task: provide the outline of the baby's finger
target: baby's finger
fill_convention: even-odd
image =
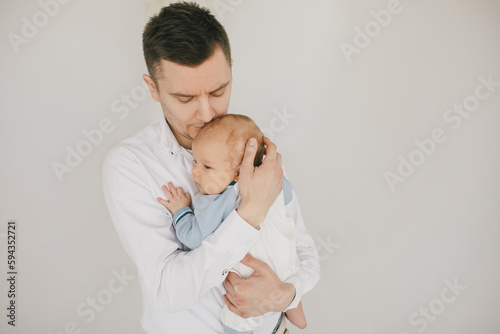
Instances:
[[[173,196],[171,192],[167,187],[168,186],[163,185],[162,188],[162,189],[166,196],[167,196],[168,200],[172,200],[173,198]]]
[[[174,186],[172,182],[168,182],[168,186],[172,195],[173,198],[174,196],[174,199],[177,195],[176,187]]]
[[[182,188],[180,187],[176,189],[178,196],[183,196],[184,194],[184,192]]]
[[[163,205],[167,207],[168,207],[170,203],[167,201],[159,197],[156,199]]]

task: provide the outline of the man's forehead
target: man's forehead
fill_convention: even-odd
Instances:
[[[160,89],[165,89],[170,93],[196,93],[213,91],[230,80],[231,76],[231,69],[222,51],[216,50],[212,56],[200,65],[192,67],[178,64],[165,59],[161,60],[158,67],[157,80],[160,85]]]

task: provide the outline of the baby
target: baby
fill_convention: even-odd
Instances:
[[[193,203],[194,213],[191,207],[191,196],[180,188],[176,188],[169,182],[169,188],[162,186],[168,201],[158,198],[159,202],[172,212],[177,237],[183,244],[192,249],[199,247],[207,236],[214,232],[222,222],[241,201],[238,184],[239,170],[247,141],[251,138],[256,138],[259,147],[254,162],[254,166],[259,166],[262,162],[265,151],[262,132],[251,119],[242,115],[228,114],[214,118],[201,129],[191,145],[195,164],[192,170],[192,178],[201,192],[194,197]],[[283,176],[283,190],[269,210],[265,219],[260,225],[260,238],[248,252],[253,256],[269,264],[281,281],[285,281],[299,269],[299,261],[295,247],[295,221],[286,215],[285,206],[293,199],[292,184]],[[243,318],[231,312],[225,304],[220,316],[226,333],[250,333],[262,323],[262,317]],[[306,321],[301,302],[297,307],[286,312],[287,318],[299,328],[306,328]],[[231,270],[243,277],[248,277],[253,273],[253,269],[240,263]]]

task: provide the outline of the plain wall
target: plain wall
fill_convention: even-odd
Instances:
[[[227,29],[231,42],[234,65],[230,112],[246,114],[255,119],[277,145],[301,205],[303,217],[316,243],[321,260],[321,281],[303,299],[309,327],[302,331],[291,326],[292,333],[483,334],[500,333],[500,269],[500,149],[500,40],[500,1],[320,1],[208,0],[199,2],[212,9]],[[149,16],[168,2],[120,0],[76,0],[47,9],[51,15],[44,15],[43,1],[1,1],[0,6],[0,89],[0,176],[0,266],[7,277],[7,222],[13,218],[17,223],[16,327],[7,325],[6,308],[1,312],[0,332],[5,333],[97,333],[141,333],[142,300],[136,270],[119,241],[103,199],[101,184],[101,164],[110,147],[162,118],[161,107],[142,92],[142,74],[146,72],[142,51],[141,33]],[[101,126],[109,129],[72,168],[58,177],[52,165],[65,163],[68,150],[85,149],[86,132]],[[7,305],[7,280],[1,279],[0,305]],[[381,14],[388,7],[393,10],[390,20]],[[36,20],[38,31],[23,27]],[[494,82],[487,90],[482,82],[489,78]],[[135,95],[128,106],[120,100]],[[470,111],[455,112],[464,103]],[[120,284],[114,278],[125,275]]]

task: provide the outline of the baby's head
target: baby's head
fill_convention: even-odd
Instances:
[[[192,146],[193,157],[196,162],[192,170],[192,177],[200,191],[204,194],[219,194],[233,181],[238,181],[239,175],[239,170],[244,154],[247,141],[251,138],[257,139],[257,145],[258,149],[254,162],[254,166],[259,166],[262,161],[265,150],[263,139],[263,134],[253,120],[246,116],[235,114],[226,114],[213,119],[200,130],[194,140]]]

